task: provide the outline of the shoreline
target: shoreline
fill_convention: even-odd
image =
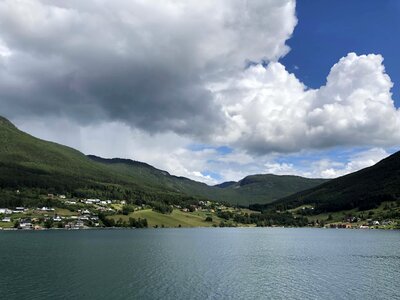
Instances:
[[[218,227],[208,226],[210,227],[202,226],[197,226],[193,227],[156,227],[158,228],[152,227],[145,228],[125,227],[92,227],[71,229],[61,228],[54,228],[32,229],[4,228],[0,228],[0,232],[5,231],[29,232],[52,231],[81,231],[100,230],[98,231],[107,230],[152,230],[175,229],[195,229],[202,228],[207,229],[236,228],[245,228],[252,229],[256,228],[275,229],[317,229],[340,230],[359,230],[363,231],[372,230],[400,230],[400,229],[396,228],[341,228],[319,227],[296,227],[274,226],[266,226],[262,227],[250,226]]]

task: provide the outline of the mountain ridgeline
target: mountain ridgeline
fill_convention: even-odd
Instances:
[[[361,170],[332,180],[310,189],[299,192],[281,199],[271,204],[259,205],[255,205],[252,207],[259,210],[272,209],[279,209],[283,210],[292,209],[304,205],[313,205],[315,214],[322,213],[354,209],[365,210],[375,208],[385,201],[398,201],[400,198],[400,152],[397,152],[372,166]]]
[[[242,200],[242,203],[246,203],[247,206],[255,203],[263,203],[266,196],[267,198],[272,200],[281,198],[294,193],[293,191],[300,191],[317,186],[328,181],[325,179],[311,179],[297,176],[287,175],[260,174],[256,175],[250,175],[237,182],[230,181],[216,186],[225,192],[234,194],[236,199]],[[251,199],[251,201],[245,202],[247,199]]]
[[[182,177],[175,176],[144,163],[126,159],[106,159],[91,155],[87,156],[77,150],[55,143],[42,140],[31,136],[19,130],[5,118],[0,117],[0,206],[14,206],[18,204],[28,204],[40,195],[46,193],[67,194],[73,197],[99,197],[117,199],[126,199],[132,202],[158,201],[167,204],[196,201],[203,199],[225,202],[235,205],[248,206],[256,203],[265,204],[299,191],[314,187],[326,181],[321,179],[311,179],[295,176],[257,175],[249,176],[238,182],[228,182],[215,186],[211,186]],[[20,194],[15,194],[15,190],[21,190]]]

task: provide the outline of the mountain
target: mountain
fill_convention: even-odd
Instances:
[[[398,152],[382,160],[373,166],[361,170],[332,180],[310,189],[302,191],[278,200],[270,205],[256,206],[257,209],[276,208],[289,209],[298,207],[302,205],[310,204],[314,206],[315,213],[339,211],[356,208],[362,210],[374,208],[384,201],[392,201],[400,199],[400,152]]]
[[[91,155],[87,156],[96,162],[100,162],[107,165],[117,173],[129,175],[135,178],[135,182],[141,182],[150,186],[156,186],[160,188],[167,188],[173,191],[217,201],[223,201],[235,205],[247,206],[256,203],[267,203],[279,198],[286,196],[298,191],[312,187],[327,181],[323,179],[311,179],[294,176],[279,176],[270,174],[264,175],[256,175],[248,176],[238,182],[231,181],[222,183],[215,186],[211,186],[182,177],[170,175],[168,172],[157,169],[147,164],[126,159],[106,159]]]
[[[145,184],[134,176],[130,176],[127,172],[120,172],[103,163],[95,161],[82,153],[69,147],[35,138],[19,130],[5,118],[0,118],[0,188],[4,190],[28,188],[33,193],[60,193],[79,197],[90,196],[98,196],[114,198],[143,198],[147,199],[158,198],[162,199],[187,196],[164,187],[159,187]],[[2,195],[0,201],[8,201],[8,195]]]
[[[30,189],[31,193],[52,193],[67,194],[78,197],[101,197],[125,199],[170,202],[179,199],[208,199],[246,206],[256,203],[267,203],[284,196],[318,185],[325,181],[318,179],[310,179],[294,176],[258,175],[249,176],[238,182],[231,182],[223,183],[217,186],[211,186],[182,177],[174,176],[165,171],[160,170],[146,163],[121,158],[107,159],[91,155],[87,156],[77,150],[55,143],[42,140],[34,137],[21,131],[5,118],[0,117],[0,188],[3,192],[3,198],[0,192],[0,206],[10,198],[17,198],[10,194],[4,195],[4,191],[8,191],[25,188]]]
[[[267,203],[302,190],[317,186],[327,181],[326,179],[311,179],[297,176],[285,175],[261,174],[256,175],[250,175],[237,182],[232,181],[220,184],[217,187],[235,195],[235,199],[241,204],[249,205],[257,203]]]

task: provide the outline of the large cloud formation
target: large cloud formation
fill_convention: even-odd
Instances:
[[[161,1],[121,0],[109,2],[105,1],[87,1],[7,0],[0,3],[0,43],[3,54],[0,61],[0,110],[7,115],[64,115],[84,123],[100,120],[117,120],[150,132],[164,131],[168,130],[198,136],[206,135],[217,124],[224,122],[222,113],[205,83],[216,78],[222,78],[243,68],[249,61],[276,60],[288,51],[285,41],[290,37],[296,24],[294,1],[288,0],[255,1],[233,0],[218,1],[172,0]]]
[[[400,142],[400,111],[395,108],[390,91],[393,85],[382,64],[383,60],[381,55],[358,55],[350,53],[333,66],[327,78],[327,84],[318,89],[309,89],[290,73],[278,62],[272,62],[265,66],[260,64],[249,68],[237,77],[211,87],[229,120],[227,132],[215,137],[221,142],[231,143],[260,154],[272,152],[294,152],[303,149],[316,149],[340,146],[378,145],[383,146],[394,145]]]

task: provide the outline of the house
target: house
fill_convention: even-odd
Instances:
[[[11,218],[9,217],[5,217],[0,221],[5,222],[11,222]]]
[[[43,208],[39,208],[38,210],[45,211],[54,211],[54,208],[42,207]]]
[[[75,222],[69,222],[63,227],[66,229],[84,229],[85,225],[84,227],[84,222],[80,220],[79,220]]]
[[[53,219],[53,221],[57,222],[61,222],[62,221],[61,217],[57,215],[57,217],[56,215]]]
[[[20,213],[24,213],[27,209],[26,209],[23,207],[16,207],[15,210],[12,211],[12,213],[16,214]]]
[[[100,203],[100,199],[86,199],[85,203],[88,204]]]
[[[84,227],[84,222],[82,220],[78,220],[75,225],[76,228],[79,229],[83,229]]]
[[[32,228],[32,224],[30,219],[21,219],[19,226],[19,229],[27,230],[31,230]]]
[[[393,224],[394,223],[390,220],[384,220],[382,223],[382,225],[386,226],[389,225]]]
[[[6,214],[7,215],[12,214],[12,210],[5,208],[0,208],[0,214]]]
[[[67,222],[69,223],[65,224],[64,228],[67,229],[73,229],[74,225],[74,223],[72,222]]]
[[[380,224],[380,222],[375,220],[374,222],[373,220],[372,224],[375,226],[379,226]]]
[[[64,195],[59,195],[59,198],[62,199],[66,199],[66,196]]]

